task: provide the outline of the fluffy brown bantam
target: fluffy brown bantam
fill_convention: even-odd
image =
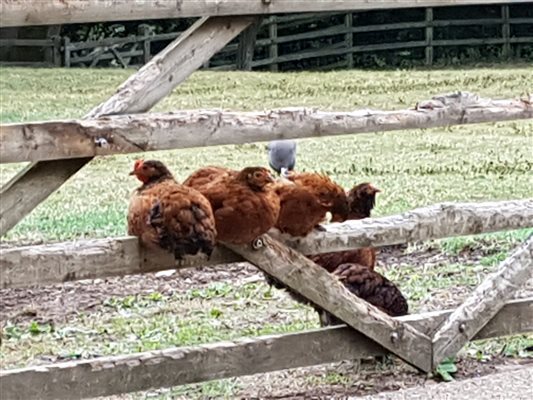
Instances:
[[[224,174],[208,184],[199,184],[190,179],[189,184],[198,184],[197,188],[211,203],[215,219],[217,231],[217,239],[222,242],[237,244],[249,243],[259,236],[265,233],[274,226],[278,218],[280,209],[279,198],[273,188],[274,179],[266,168],[258,167],[248,167],[235,174],[231,173]]]
[[[348,263],[339,265],[332,274],[340,279],[347,289],[353,294],[375,306],[385,313],[391,316],[400,316],[408,314],[408,304],[406,299],[397,286],[379,273],[359,264]],[[322,326],[343,324],[340,320],[328,312],[317,307],[314,308],[319,314],[320,321]]]
[[[304,187],[317,197],[321,205],[328,208],[328,210],[332,215],[332,222],[344,222],[348,216],[349,209],[348,208],[347,196],[343,188],[334,182],[327,176],[316,173],[306,172],[296,173],[292,172],[286,178],[296,184]]]
[[[353,294],[375,306],[390,316],[399,316],[408,314],[408,304],[406,299],[397,286],[379,273],[359,264],[348,263],[339,265],[332,274],[338,278],[349,291]],[[266,276],[268,284],[278,289],[285,289],[294,300],[300,303],[312,306],[319,315],[320,322],[322,326],[343,324],[340,320],[320,307],[310,302],[302,296],[288,288],[276,279],[270,276]]]
[[[288,183],[278,182],[274,188],[280,200],[280,212],[275,227],[283,233],[287,233],[293,236],[300,237],[305,236],[315,229],[324,219],[330,208],[329,203],[324,205],[316,195],[305,187],[289,182]]]
[[[198,190],[199,188],[209,184],[216,180],[229,176],[236,176],[239,172],[228,168],[216,166],[207,166],[194,171],[183,183],[184,185],[192,187]]]
[[[369,247],[339,252],[333,252],[310,256],[309,258],[330,272],[334,271],[339,265],[346,263],[353,263],[362,265],[373,270],[375,266],[376,258],[376,252],[374,248]],[[375,205],[375,195],[381,191],[369,183],[362,183],[357,185],[349,191],[348,195],[349,211],[348,220],[354,220],[361,219],[370,217],[371,211]]]
[[[213,250],[216,239],[215,221],[209,201],[198,191],[190,187],[178,184],[166,166],[159,161],[151,160],[146,161],[137,160],[130,175],[135,175],[143,184],[133,194],[130,200],[127,220],[129,234],[139,237],[143,245],[149,248],[160,248],[172,252],[176,259],[182,259],[185,254],[194,255],[201,252],[210,256]]]

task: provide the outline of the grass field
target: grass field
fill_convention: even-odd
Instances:
[[[131,352],[276,332],[295,331],[318,326],[316,316],[306,307],[294,304],[282,292],[270,291],[261,280],[253,280],[254,270],[241,267],[221,275],[185,271],[169,278],[130,278],[85,284],[73,284],[41,290],[1,291],[4,334],[0,361],[6,368],[74,358]],[[299,141],[298,169],[324,171],[346,187],[369,180],[382,189],[374,215],[386,215],[446,200],[473,201],[532,197],[533,181],[533,121],[522,121],[303,140]],[[235,110],[254,110],[301,105],[333,110],[347,110],[368,107],[383,109],[407,108],[434,95],[457,90],[473,91],[485,97],[510,98],[532,89],[533,69],[528,66],[500,65],[494,68],[382,72],[366,71],[279,74],[198,72],[154,109],[159,111],[214,107]],[[3,239],[3,244],[34,243],[125,234],[125,216],[129,193],[138,185],[128,174],[136,155],[97,158],[42,204]],[[480,282],[516,244],[531,235],[532,229],[472,238],[457,238],[413,245],[401,253],[402,259],[382,258],[380,266],[408,295],[411,310],[442,308],[455,304]],[[1,123],[79,117],[110,95],[132,71],[19,69],[0,69]],[[202,165],[218,164],[236,168],[251,165],[267,165],[264,143],[149,153],[149,157],[164,160],[180,180]],[[487,357],[501,353],[523,357],[530,355],[522,350],[533,343],[531,337],[522,337],[470,345],[463,356]],[[242,392],[245,381],[225,380],[159,394],[160,398],[182,395],[189,397],[232,396]],[[312,385],[348,385],[359,377],[330,370],[316,378]],[[77,296],[97,303],[82,312],[60,312],[70,299]],[[0,169],[2,185],[20,169],[22,165],[2,164]],[[56,305],[40,310],[41,303],[52,303]],[[21,304],[18,310],[10,301]]]

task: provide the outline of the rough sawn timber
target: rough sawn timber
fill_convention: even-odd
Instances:
[[[250,17],[220,17],[218,18],[203,18],[195,23],[161,52],[123,83],[114,95],[87,114],[86,118],[94,118],[105,115],[147,111],[171,91],[249,25],[254,19]],[[18,174],[1,189],[0,216],[0,236],[2,236],[64,183],[71,176],[89,162],[92,158],[81,158],[65,161],[47,161],[32,163]],[[123,137],[124,142],[128,142],[128,137]],[[32,2],[33,5],[43,2]]]
[[[308,255],[368,246],[381,246],[449,237],[533,227],[533,199],[479,203],[446,203],[413,210],[402,214],[378,218],[371,218],[339,224],[326,225],[327,231],[311,233],[308,237],[297,239],[271,231],[270,233],[298,251]],[[170,253],[145,251],[134,236],[120,238],[89,240],[42,245],[5,248],[0,252],[0,288],[9,288],[51,284],[73,280],[90,279],[158,271],[167,269],[222,264],[243,261],[241,257],[221,247],[217,248],[208,262],[202,257],[192,257],[176,264]]]
[[[120,115],[88,120],[54,121],[0,125],[0,163],[46,160],[183,148],[244,143],[282,139],[289,139],[421,128],[533,118],[533,99],[499,100],[486,99],[465,91],[435,96],[430,100],[419,102],[416,108],[395,111],[361,110],[349,112],[329,112],[303,108],[288,108],[262,112],[233,112],[217,110],[196,110],[130,115]],[[135,105],[124,103],[118,110],[121,114],[127,110],[139,111],[149,108],[162,93],[155,92],[152,101],[148,95]],[[112,110],[102,107],[95,114],[109,114]],[[116,108],[121,96],[117,94],[112,106]]]
[[[169,19],[204,16],[211,16],[316,12],[352,11],[365,10],[444,6],[501,4],[501,0],[376,0],[372,1],[364,0],[319,0],[305,1],[283,0],[219,0],[185,1],[179,0],[137,1],[111,0],[48,0],[44,1],[12,0],[1,0],[2,16],[0,23],[0,27],[6,27],[53,24],[67,24],[93,22],[157,19]],[[513,0],[513,4],[529,2],[526,0]]]
[[[381,346],[344,325],[317,330],[241,339],[234,341],[140,353],[123,356],[113,356],[17,369],[0,371],[0,386],[6,399],[21,400],[54,400],[82,398],[110,395],[226,378],[363,358],[388,354]],[[529,332],[533,331],[533,298],[509,301],[492,320],[475,336],[474,340]],[[429,336],[452,311],[438,311],[427,313],[397,318]]]
[[[446,321],[435,334],[433,340],[433,368],[437,367],[443,359],[454,355],[491,320],[522,285],[533,277],[533,237],[531,237],[500,264],[498,270],[490,276],[474,290],[472,294],[450,315]]]
[[[287,235],[271,232],[274,237],[303,253],[308,255],[334,251],[341,251],[370,246],[377,247],[434,239],[518,229],[533,227],[533,199],[470,203],[442,203],[405,212],[401,214],[376,218],[370,218],[327,225],[327,231],[314,233],[302,238],[295,238]]]
[[[266,273],[272,276],[310,301],[328,311],[350,326],[367,336],[408,363],[425,372],[429,372],[431,368],[431,358],[432,350],[431,339],[410,326],[389,316],[371,304],[350,293],[339,280],[306,257],[267,235],[264,235],[254,241],[253,245],[243,245],[223,244]]]

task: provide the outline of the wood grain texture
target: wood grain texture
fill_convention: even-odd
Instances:
[[[277,233],[271,232],[273,236],[301,252],[305,254],[317,254],[332,251],[341,251],[364,247],[375,247],[420,241],[432,239],[476,234],[533,227],[533,199],[472,203],[442,203],[416,209],[396,215],[345,222],[341,224],[329,224],[326,232],[314,233],[303,238],[295,238]]]
[[[421,7],[469,5],[480,5],[501,4],[501,0],[336,0],[315,0],[309,1],[279,0],[268,1],[260,0],[214,0],[192,1],[160,0],[156,2],[116,0],[51,0],[43,1],[21,0],[1,0],[2,16],[0,27],[58,24],[156,19],[169,19],[190,17],[265,14],[348,11]],[[512,4],[527,3],[527,0],[514,0]]]
[[[533,200],[518,200],[481,203],[448,203],[417,209],[398,215],[326,225],[327,232],[315,232],[304,238],[297,239],[271,231],[272,235],[304,254],[317,254],[332,251],[340,251],[369,246],[381,246],[448,237],[531,227],[533,223]],[[222,247],[217,248],[208,262],[202,257],[191,257],[177,264],[169,253],[146,252],[140,246],[136,237],[117,238],[78,241],[43,245],[5,248],[0,252],[0,288],[8,288],[59,283],[67,281],[152,272],[169,269],[222,264],[243,261],[241,257]]]
[[[533,236],[504,260],[500,265],[497,271],[491,275],[473,291],[471,295],[451,314],[443,325],[435,334],[433,340],[433,368],[437,367],[443,359],[454,355],[478,332],[491,320],[522,285],[533,277]]]
[[[419,102],[415,108],[395,111],[363,110],[348,112],[328,112],[304,108],[290,108],[259,112],[225,112],[221,110],[196,110],[146,114],[107,116],[97,119],[10,124],[0,125],[0,163],[47,160],[194,147],[246,143],[279,139],[288,139],[386,131],[533,118],[533,99],[499,100],[485,99],[466,91],[436,96],[429,100]],[[173,88],[169,80],[176,79],[181,82],[198,64],[185,69],[186,59],[180,61],[171,58],[182,66],[178,72],[158,64],[159,70],[149,70],[133,79],[126,81],[108,103],[93,111],[90,115],[95,116],[112,113],[139,112],[148,109]],[[127,93],[142,91],[144,87],[151,95],[133,98]]]
[[[291,368],[302,367],[382,355],[387,353],[381,346],[352,329],[343,325],[323,329],[287,334],[264,336],[190,347],[172,348],[123,356],[116,356],[0,371],[0,385],[6,400],[47,400],[76,399],[117,394],[150,389],[267,372]],[[533,298],[509,301],[500,311],[476,336],[475,340],[533,331]],[[413,315],[398,318],[414,328],[429,334],[436,330],[452,310]]]
[[[214,54],[222,48],[252,22],[252,17],[222,17],[220,18],[202,18],[194,24],[161,52],[128,79],[119,87],[114,95],[88,113],[84,118],[94,118],[106,115],[141,112],[146,112],[197,69]],[[36,162],[31,164],[13,178],[1,189],[0,216],[0,236],[2,236],[64,183],[71,176],[89,162],[91,158],[46,162]],[[124,137],[120,138],[124,144],[141,151],[142,149]],[[31,2],[36,5],[41,2]],[[68,137],[70,133],[63,133]],[[32,133],[26,132],[30,137]]]
[[[243,246],[224,244],[230,249],[250,262],[269,275],[274,277],[279,281],[365,335],[371,338],[385,348],[420,370],[427,372],[431,371],[431,356],[432,350],[430,338],[410,326],[392,318],[367,302],[350,293],[341,282],[322,268],[301,254],[289,248],[267,235],[263,235],[252,244]],[[261,243],[260,247],[253,244]]]

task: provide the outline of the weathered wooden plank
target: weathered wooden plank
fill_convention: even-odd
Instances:
[[[93,118],[106,115],[141,112],[147,111],[175,87],[184,80],[249,25],[254,20],[250,17],[221,17],[219,18],[203,18],[196,22],[184,33],[122,84],[114,95],[91,111],[85,118]],[[1,189],[0,216],[0,237],[10,229],[65,182],[69,177],[89,162],[90,158],[63,161],[37,162],[28,166]]]
[[[431,371],[431,356],[432,348],[430,338],[408,325],[392,318],[371,304],[351,294],[338,279],[300,253],[292,250],[266,234],[254,241],[252,245],[240,245],[224,244],[230,249],[244,258],[269,275],[274,277],[281,282],[313,303],[328,311],[358,331],[371,338],[385,348],[420,370],[427,372]]]
[[[520,200],[483,203],[449,203],[417,209],[398,215],[327,225],[327,232],[315,232],[305,238],[297,239],[271,231],[279,239],[304,254],[315,254],[371,246],[381,246],[448,237],[531,227],[533,226],[533,200]],[[136,237],[123,237],[125,238],[91,240],[32,246],[5,248],[0,252],[0,288],[19,287],[57,283],[73,280],[94,279],[108,276],[132,274],[170,269],[237,262],[243,258],[219,247],[208,263],[202,258],[192,258],[176,265],[170,254],[142,253]]]
[[[76,399],[117,394],[239,376],[256,374],[279,370],[364,358],[386,354],[384,349],[366,337],[343,325],[322,329],[295,333],[248,338],[205,345],[167,349],[121,356],[102,357],[97,359],[68,362],[13,370],[0,370],[0,385],[7,399],[20,400]],[[533,331],[533,298],[510,301],[475,338],[475,340]],[[433,331],[452,311],[440,311],[397,318],[420,330]]]
[[[462,347],[494,317],[504,305],[523,284],[533,277],[533,237],[531,237],[505,260],[500,264],[499,269],[477,287],[473,292],[448,318],[435,334],[433,340],[433,367],[436,368],[444,358],[455,355]]]
[[[0,288],[8,288],[59,283],[74,280],[92,279],[133,274],[138,274],[173,269],[223,264],[244,261],[241,257],[222,247],[216,249],[209,260],[202,257],[192,257],[176,262],[171,254],[164,252],[145,251],[139,244],[136,237],[123,237],[115,239],[101,239],[84,241],[60,243],[37,246],[27,246],[2,250],[0,256]]]
[[[420,102],[416,109],[392,111],[362,110],[350,112],[324,112],[313,109],[291,108],[260,112],[226,112],[219,110],[199,110],[144,114],[111,116],[92,120],[57,121],[0,125],[0,163],[47,160],[169,149],[244,143],[277,139],[299,138],[387,131],[414,128],[423,128],[485,122],[533,118],[532,100],[498,100],[484,99],[472,94],[464,92],[436,96],[432,100]]]
[[[502,0],[421,0],[381,0],[377,1],[359,0],[338,0],[294,1],[288,0],[276,1],[254,0],[218,0],[188,1],[160,0],[155,3],[142,1],[98,0],[89,1],[81,0],[54,0],[42,1],[20,0],[1,0],[0,4],[2,8],[3,17],[0,22],[0,27],[57,24],[155,19],[169,19],[189,17],[292,13],[309,12],[324,12],[347,11],[443,6],[500,4]],[[529,0],[514,0],[513,3],[527,3]]]
[[[376,247],[433,239],[493,232],[533,227],[533,199],[476,203],[443,203],[416,209],[397,215],[346,222],[341,224],[331,224],[327,226],[327,231],[315,233],[303,238],[296,238],[271,232],[276,238],[305,254],[315,254],[332,251],[342,251],[354,248],[371,246]]]
[[[256,37],[263,20],[263,16],[255,18],[252,24],[240,34],[236,61],[237,69],[247,71],[251,70],[251,65],[253,58],[256,45]]]

